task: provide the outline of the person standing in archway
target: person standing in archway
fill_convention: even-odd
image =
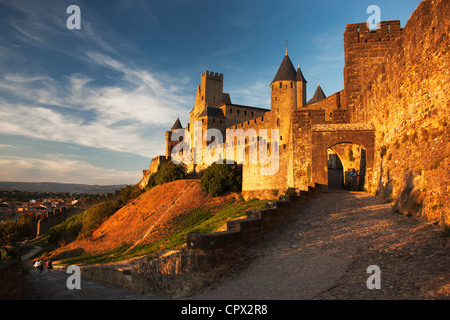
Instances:
[[[350,177],[351,189],[353,191],[357,191],[358,181],[358,177],[359,175],[357,171],[353,168],[351,172],[349,173]]]

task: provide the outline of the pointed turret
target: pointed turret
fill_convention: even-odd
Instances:
[[[303,75],[299,65],[298,66],[296,74],[296,80],[298,81],[302,81],[306,83],[307,83],[307,82]]]
[[[181,129],[183,128],[179,119],[178,117],[177,119],[173,125],[171,129],[172,130]]]
[[[296,75],[297,77],[296,71],[286,51],[286,54],[281,64],[275,77],[272,82],[272,83],[278,81],[296,81]]]
[[[299,65],[298,64],[297,73],[296,71],[297,89],[297,108],[305,107],[306,105],[306,86],[307,82],[303,75]]]
[[[311,104],[315,103],[322,100],[326,98],[326,96],[323,91],[319,83],[314,95],[312,99],[308,101],[308,105]]]

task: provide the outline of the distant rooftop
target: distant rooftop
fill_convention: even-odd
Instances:
[[[178,117],[177,119],[173,125],[171,129],[172,130],[181,129],[183,128],[179,119]]]
[[[307,105],[315,103],[322,100],[326,98],[326,96],[323,91],[320,85],[321,84],[319,84],[312,99],[308,101]]]

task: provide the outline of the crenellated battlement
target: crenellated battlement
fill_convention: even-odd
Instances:
[[[206,71],[203,72],[201,76],[202,78],[204,77],[210,79],[221,81],[223,81],[223,74],[221,74],[206,70]]]
[[[367,23],[359,23],[349,24],[346,26],[346,30],[344,34],[344,41],[346,46],[348,44],[359,43],[380,42],[391,41],[395,40],[400,37],[401,37],[403,29],[401,28],[399,20],[391,20],[387,21],[381,21],[379,29],[374,30],[370,30],[367,25]]]

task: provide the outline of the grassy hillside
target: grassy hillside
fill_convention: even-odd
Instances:
[[[217,231],[225,225],[227,221],[244,216],[248,210],[264,207],[266,202],[258,200],[244,201],[239,194],[233,193],[224,196],[212,197],[203,191],[198,180],[179,180],[158,186],[146,192],[107,218],[101,225],[97,226],[88,234],[82,232],[80,224],[87,217],[85,212],[62,225],[70,236],[63,237],[62,246],[46,254],[63,264],[88,263],[104,263],[118,261],[151,254],[157,255],[162,249],[175,249],[184,245],[187,233],[205,233]],[[51,229],[48,234],[53,234]]]

